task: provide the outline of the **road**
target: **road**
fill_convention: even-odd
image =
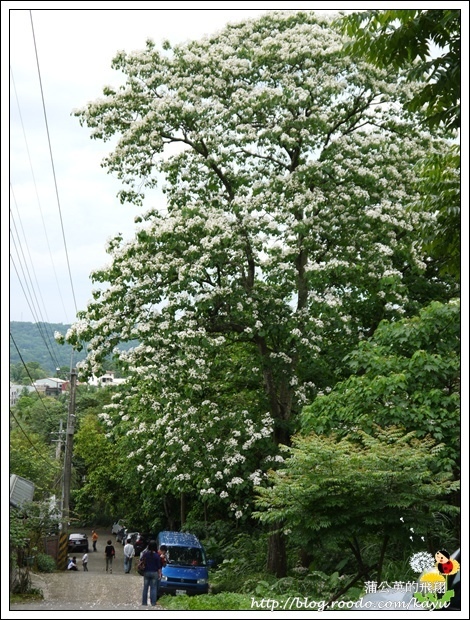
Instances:
[[[156,611],[162,611],[161,606],[145,608],[141,605],[142,595],[143,579],[136,571],[137,560],[134,559],[131,573],[127,574],[124,571],[123,544],[115,542],[115,536],[109,534],[109,530],[97,530],[99,537],[97,545],[97,551],[93,552],[91,542],[91,530],[84,530],[90,540],[90,546],[88,566],[88,572],[83,571],[81,561],[82,553],[76,553],[79,571],[61,571],[53,573],[32,574],[33,586],[43,590],[44,600],[10,605],[10,611],[79,611],[84,610],[107,611],[125,610]],[[113,574],[106,573],[104,550],[107,540],[111,540],[115,547],[116,553],[113,563]],[[29,615],[24,617],[34,618],[35,616]],[[114,614],[114,618],[122,616]]]

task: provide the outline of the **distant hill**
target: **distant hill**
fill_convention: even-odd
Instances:
[[[48,323],[38,323],[10,321],[10,333],[14,339],[10,338],[10,364],[16,364],[20,362],[38,362],[43,369],[48,371],[54,376],[57,368],[64,366],[75,366],[77,362],[83,360],[86,355],[86,351],[75,352],[70,345],[59,345],[54,339],[54,333],[57,331],[65,334],[71,325]]]
[[[86,351],[75,352],[69,344],[59,345],[54,338],[55,331],[65,334],[71,325],[59,323],[47,323],[41,322],[37,323],[10,321],[10,332],[12,336],[10,340],[10,364],[33,362],[38,362],[43,369],[55,376],[56,369],[64,366],[69,368],[76,366],[77,362],[82,361],[86,356]],[[133,341],[119,344],[119,349],[127,350],[137,345],[139,341]],[[114,364],[110,362],[112,369],[116,371]]]

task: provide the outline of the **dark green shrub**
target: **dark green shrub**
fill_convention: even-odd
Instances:
[[[36,562],[37,568],[39,572],[48,573],[54,572],[56,569],[56,563],[54,559],[50,556],[46,554],[39,553],[36,558]]]

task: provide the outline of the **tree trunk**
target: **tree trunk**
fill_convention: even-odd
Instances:
[[[279,525],[277,524],[271,526],[271,533],[269,537],[268,546],[267,571],[273,574],[278,578],[286,577],[287,572],[286,551],[285,544],[285,540],[282,534],[279,530]]]
[[[186,508],[186,500],[185,493],[181,491],[180,496],[180,515],[181,527],[185,524]]]
[[[300,565],[307,568],[309,567],[313,559],[311,553],[308,552],[304,549],[300,549],[299,553],[299,557]]]
[[[383,541],[383,543],[381,549],[377,572],[377,582],[380,583],[381,581],[382,571],[384,560],[385,554],[389,539],[389,535],[385,535]]]

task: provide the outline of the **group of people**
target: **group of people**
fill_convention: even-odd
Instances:
[[[78,569],[76,556],[75,556],[68,560],[70,561],[69,562],[67,568],[67,570],[77,571]],[[81,560],[83,568],[84,571],[88,571],[88,553],[85,552]]]
[[[158,549],[157,541],[151,540],[146,548],[140,555],[140,560],[144,561],[145,565],[143,577],[144,577],[142,597],[142,606],[148,606],[149,594],[151,607],[156,605],[158,594],[158,582],[161,578],[161,574],[162,568],[167,564],[167,549],[164,544]],[[132,569],[133,559],[135,556],[135,549],[130,538],[128,538],[123,550],[124,554],[124,573],[130,573]],[[106,572],[112,573],[113,562],[115,555],[115,549],[111,540],[108,540],[104,550],[106,563]],[[78,571],[77,559],[74,555],[69,561],[67,570]],[[85,552],[81,560],[84,571],[88,571],[88,553]],[[93,551],[97,551],[97,545],[98,535],[94,529],[92,533]]]

